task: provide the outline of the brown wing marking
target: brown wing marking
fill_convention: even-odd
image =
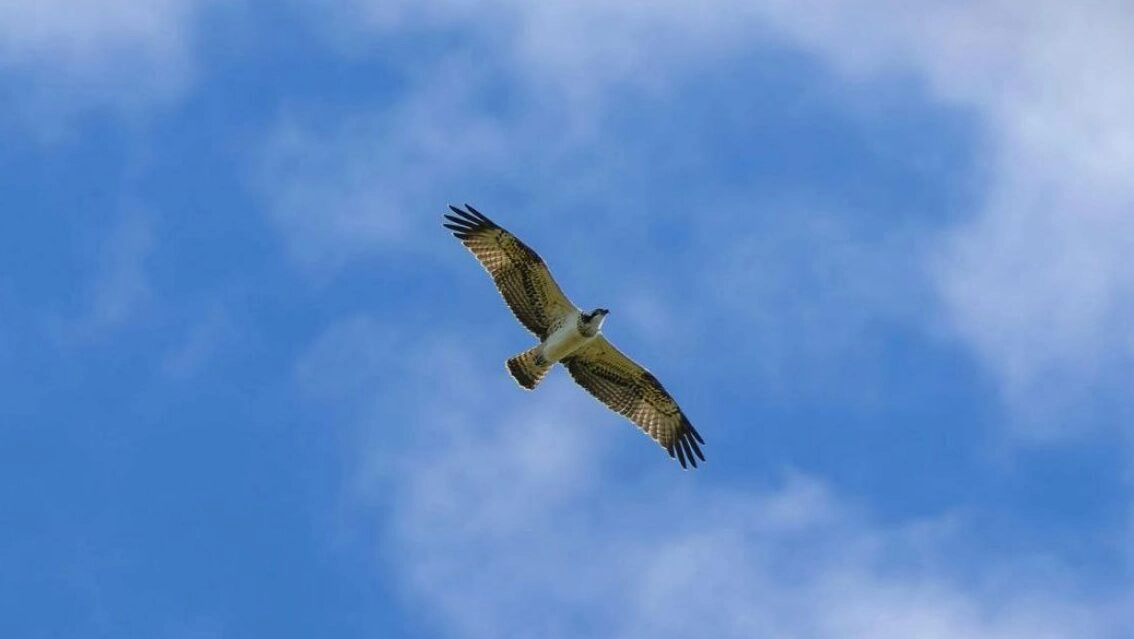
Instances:
[[[677,404],[655,376],[619,351],[605,337],[601,335],[562,361],[574,380],[591,394],[614,411],[626,417],[661,445],[672,457],[676,456],[683,469],[689,464],[696,468],[698,459],[705,459],[699,445],[704,441]]]
[[[455,215],[446,214],[443,226],[451,231],[468,248],[491,275],[498,290],[520,323],[542,340],[550,333],[556,320],[576,308],[562,291],[539,255],[513,235],[467,204],[465,210],[449,206]]]

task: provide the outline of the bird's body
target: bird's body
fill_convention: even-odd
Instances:
[[[564,316],[553,326],[552,331],[540,344],[540,353],[543,359],[552,363],[557,362],[590,341],[594,339],[597,333],[586,334],[582,321],[583,314],[578,308]]]
[[[507,360],[506,365],[510,373],[523,388],[533,390],[554,364],[574,354],[591,342],[599,335],[601,324],[607,313],[606,309],[597,309],[589,313],[584,313],[580,309],[574,308],[553,321],[550,326],[546,336],[536,347]]]
[[[616,349],[601,333],[602,324],[609,312],[601,307],[586,313],[571,303],[558,286],[541,258],[517,238],[466,204],[466,210],[450,207],[456,215],[446,215],[446,227],[469,248],[493,278],[501,294],[519,321],[540,340],[539,344],[507,360],[507,370],[524,389],[533,390],[556,363],[562,363],[576,382],[608,407],[628,418],[661,445],[685,467],[687,462],[696,467],[698,458],[705,460],[699,446],[703,440],[670,395],[652,374]]]

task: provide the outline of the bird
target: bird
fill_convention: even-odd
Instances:
[[[498,291],[519,322],[540,340],[537,345],[506,360],[506,368],[518,384],[526,390],[534,390],[556,363],[561,363],[576,383],[612,410],[627,418],[655,441],[684,468],[697,467],[697,460],[706,460],[700,447],[704,440],[670,394],[653,374],[613,346],[600,330],[610,311],[602,307],[585,312],[572,303],[557,284],[545,262],[537,253],[515,236],[466,203],[463,209],[450,205],[443,224],[476,258],[491,276]]]

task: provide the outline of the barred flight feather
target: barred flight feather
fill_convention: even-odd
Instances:
[[[500,227],[468,204],[465,210],[450,206],[455,215],[444,215],[449,222],[444,224],[474,255],[492,277],[498,290],[521,324],[541,339],[545,339],[557,319],[576,309],[558,286],[546,265],[538,254],[505,229]]]
[[[573,379],[597,399],[616,412],[626,417],[657,442],[684,467],[697,465],[697,459],[705,460],[699,445],[705,442],[673,399],[653,374],[616,349],[604,336],[600,335],[563,361]]]

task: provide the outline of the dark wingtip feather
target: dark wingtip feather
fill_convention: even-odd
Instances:
[[[688,419],[688,418],[682,415],[682,422],[681,426],[698,442],[701,444],[705,443],[703,439],[695,428]]]
[[[488,218],[472,206],[466,202],[465,206],[466,210],[485,224],[489,226],[495,226],[495,224]]]
[[[685,453],[681,445],[675,445],[674,448],[676,452],[678,460],[682,467],[683,468],[687,468],[687,462]]]
[[[688,441],[694,453],[703,461],[705,460],[705,457],[697,443],[695,439],[689,439]]]
[[[452,205],[448,205],[450,209],[455,215],[446,214],[445,217],[459,223],[467,225],[471,227],[479,225],[479,220],[466,211]]]
[[[474,208],[466,204],[467,210],[463,210],[453,205],[449,205],[449,208],[456,216],[446,214],[444,217],[457,223],[467,225],[470,230],[484,228],[497,228],[497,225]]]
[[[687,419],[683,419],[683,425],[684,431],[681,436],[682,440],[688,443],[693,453],[703,461],[706,460],[702,452],[698,443],[704,444],[704,441],[696,430]]]
[[[697,468],[697,460],[690,446],[690,441],[688,437],[682,437],[680,441],[688,459],[693,468]]]
[[[472,236],[471,231],[467,226],[457,225],[458,224],[443,223],[442,226],[447,229],[453,232],[452,234],[461,241],[469,240]]]

